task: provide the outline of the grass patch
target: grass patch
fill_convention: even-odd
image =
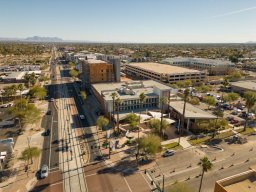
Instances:
[[[231,131],[224,132],[219,134],[214,137],[218,139],[223,139],[234,135],[234,133],[230,130]]]
[[[178,144],[178,142],[172,142],[174,143],[170,143],[162,146],[164,147],[162,148],[175,150],[182,148],[181,145]]]
[[[210,139],[211,137],[210,136],[206,136],[206,137],[199,138],[197,139],[189,140],[188,142],[192,145],[197,145],[203,143],[204,143]]]
[[[248,128],[248,126],[245,130],[244,132],[244,128],[236,130],[237,132],[243,134],[243,135],[247,135],[250,134],[255,133],[255,130],[252,128]]]

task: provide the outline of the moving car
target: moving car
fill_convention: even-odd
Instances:
[[[85,116],[83,115],[79,115],[79,116],[81,120],[85,120]]]
[[[43,178],[41,179],[48,177],[49,169],[47,165],[43,165],[41,168],[40,173],[40,178]]]
[[[50,133],[50,129],[47,129],[45,133],[45,136],[48,136]]]
[[[46,115],[51,115],[52,113],[52,111],[50,110],[48,111],[47,111]]]
[[[171,156],[175,154],[175,151],[173,150],[168,149],[163,153],[163,157],[166,157]]]
[[[54,98],[52,98],[51,97],[50,102],[53,102],[54,100]]]

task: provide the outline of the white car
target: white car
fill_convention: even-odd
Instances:
[[[85,116],[83,115],[79,115],[79,116],[81,120],[85,120]]]
[[[40,178],[44,178],[48,177],[49,169],[47,165],[43,165],[41,168],[40,173]]]
[[[168,149],[163,153],[163,157],[166,157],[171,156],[175,154],[175,151],[173,150]]]
[[[54,98],[51,98],[50,101],[53,102],[54,100]]]

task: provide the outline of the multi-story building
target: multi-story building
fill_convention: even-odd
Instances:
[[[119,107],[119,110],[121,113],[126,111],[130,112],[132,111],[136,111],[148,109],[156,109],[160,107],[159,101],[161,97],[169,98],[171,93],[175,93],[178,91],[170,87],[155,81],[151,80],[145,81],[138,81],[126,82],[112,83],[108,83],[92,84],[92,90],[94,94],[99,102],[102,110],[106,115],[113,111],[113,99],[111,95],[112,93],[116,93],[117,97],[115,98],[120,98],[122,102]],[[144,93],[146,97],[146,101],[141,106],[140,99],[140,93]]]
[[[80,61],[80,67],[81,73],[82,71],[81,77],[86,86],[88,87],[93,83],[109,82],[113,82],[116,81],[113,64],[100,60],[90,59],[87,60],[85,59],[81,60]]]
[[[135,76],[139,78],[146,79],[150,79],[163,82],[174,83],[179,81],[188,80],[192,80],[196,82],[204,81],[207,75],[206,71],[201,71],[184,68],[175,66],[162,64],[146,62],[141,62],[143,63],[131,63],[127,64],[125,70],[128,75]]]
[[[235,64],[229,61],[225,60],[210,59],[200,58],[190,58],[177,57],[173,58],[169,58],[162,60],[162,62],[160,63],[167,64],[168,64],[176,66],[191,68],[199,70],[207,70],[210,76],[211,75],[224,75],[228,73],[229,71],[234,69],[235,68]]]

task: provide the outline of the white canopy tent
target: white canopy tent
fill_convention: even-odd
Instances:
[[[157,118],[161,118],[161,113],[160,112],[156,112],[148,111],[148,112],[152,117]],[[168,116],[168,114],[163,114],[163,117]]]

